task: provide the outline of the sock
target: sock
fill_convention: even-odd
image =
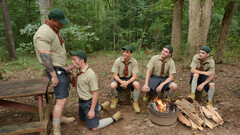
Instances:
[[[140,93],[140,90],[136,90],[134,89],[133,93],[134,97],[134,101],[137,101]]]
[[[110,117],[109,118],[101,119],[99,122],[98,129],[100,129],[105,127],[109,125],[114,122],[114,119]]]
[[[115,88],[113,91],[112,89],[112,96],[116,98],[118,96],[118,92]]]
[[[98,106],[98,111],[99,111],[103,110],[103,106],[101,105]]]
[[[174,93],[174,91],[173,93],[170,89],[167,96],[167,98],[170,98]]]
[[[53,118],[53,123],[58,124],[59,124],[61,120],[59,119]]]
[[[209,88],[208,93],[208,101],[212,101],[213,96],[214,94],[215,88]]]
[[[191,84],[191,92],[194,93],[195,93],[197,86],[197,81],[198,79],[197,78],[193,78]]]

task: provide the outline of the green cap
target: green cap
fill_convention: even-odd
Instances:
[[[134,48],[131,46],[128,45],[124,47],[123,46],[122,50],[127,50],[131,51],[131,54],[133,52]]]
[[[167,48],[170,52],[171,53],[173,53],[173,47],[171,45],[167,45],[163,48]]]
[[[85,60],[86,63],[87,59],[87,56],[85,51],[81,50],[76,50],[78,51],[70,51],[70,54],[73,55],[80,57],[80,58]]]
[[[65,17],[63,13],[60,9],[55,8],[51,10],[48,16],[50,20],[51,19],[55,20],[64,25],[68,24],[69,22],[70,21],[66,18]]]
[[[202,50],[208,53],[212,52],[211,51],[210,47],[209,47],[205,45],[201,47],[200,50]]]

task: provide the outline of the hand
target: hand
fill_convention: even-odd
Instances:
[[[124,88],[126,88],[128,85],[129,84],[128,81],[122,81],[121,85],[120,86]]]
[[[90,110],[88,113],[88,117],[89,119],[93,119],[95,116],[95,112]]]
[[[162,91],[163,85],[161,84],[156,88],[156,92],[161,92]]]
[[[58,76],[52,76],[51,83],[52,81],[52,85],[50,86],[55,87],[58,85],[59,81],[57,77]]]
[[[208,71],[203,73],[205,74],[203,75],[210,76],[212,75],[212,72],[210,71]]]
[[[202,91],[204,86],[205,85],[201,84],[197,87],[197,90]]]
[[[72,70],[75,68],[74,65],[69,65],[66,70],[67,72],[72,73]]]
[[[148,85],[144,84],[143,88],[142,86],[142,91],[145,92],[149,92],[150,91],[150,87]]]

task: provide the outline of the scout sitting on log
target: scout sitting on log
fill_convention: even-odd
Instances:
[[[138,113],[140,112],[140,109],[138,105],[138,99],[140,91],[140,89],[139,82],[135,79],[137,79],[138,67],[137,60],[132,57],[133,53],[133,47],[131,46],[126,46],[122,48],[123,51],[122,56],[116,59],[113,65],[112,70],[113,75],[113,79],[110,86],[112,90],[112,98],[111,109],[115,109],[117,105],[118,101],[118,92],[120,89],[120,87],[124,88],[128,88],[132,90],[133,92],[134,97],[133,108],[137,114]]]
[[[207,46],[202,46],[200,49],[200,53],[194,56],[192,62],[190,66],[191,68],[191,82],[190,80],[191,86],[191,94],[187,97],[189,101],[190,100],[195,100],[195,96],[196,88],[198,91],[202,91],[204,89],[207,93],[208,91],[208,105],[213,106],[213,104],[212,100],[215,88],[215,85],[213,81],[215,72],[215,63],[214,61],[210,56],[211,49]]]
[[[79,116],[80,120],[86,120],[88,128],[92,130],[97,130],[101,128],[103,128],[116,121],[122,118],[122,116],[120,112],[119,111],[116,113],[111,117],[99,120],[99,111],[106,108],[110,104],[108,101],[103,104],[99,106],[98,99],[98,82],[96,74],[89,66],[86,62],[87,61],[87,57],[86,53],[82,50],[79,50],[74,52],[69,52],[72,56],[72,68],[69,68],[70,76],[70,81],[73,82],[73,86],[76,87],[77,92],[79,99]],[[73,79],[72,69],[74,68],[78,70],[78,72]]]

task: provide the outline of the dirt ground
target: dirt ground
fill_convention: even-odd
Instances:
[[[123,115],[123,119],[105,128],[95,132],[91,131],[86,127],[86,123],[78,119],[78,98],[75,89],[71,88],[67,104],[62,115],[75,117],[76,121],[69,124],[61,124],[62,129],[61,130],[63,135],[80,135],[84,134],[107,135],[156,135],[160,134],[173,135],[186,135],[195,134],[218,135],[236,135],[240,133],[240,92],[240,65],[232,65],[223,64],[219,65],[216,65],[216,76],[214,80],[216,85],[216,89],[213,100],[214,106],[218,108],[218,111],[224,120],[224,124],[213,129],[206,128],[202,132],[198,131],[193,131],[178,121],[174,125],[168,126],[160,126],[156,125],[153,127],[149,127],[144,120],[144,119],[148,118],[148,113],[147,102],[143,102],[142,99],[143,94],[140,94],[139,104],[142,111],[136,115],[131,105],[118,105],[116,110],[112,110],[110,109],[100,113],[100,118],[106,118],[112,116],[116,111],[120,111]],[[105,101],[111,101],[110,83],[112,78],[111,69],[113,63],[116,57],[113,57],[102,55],[89,56],[88,61],[91,68],[97,73],[99,82],[99,102],[102,103]],[[39,119],[36,114],[0,107],[0,126],[16,123],[26,122]],[[174,80],[178,85],[179,89],[174,95],[172,100],[175,100],[185,98],[189,93],[190,87],[189,83],[190,79],[190,74],[189,69],[183,69],[181,63],[176,63],[177,73]],[[10,76],[3,74],[5,79],[9,80],[41,78],[42,76],[42,71],[33,70],[29,67],[30,70],[24,71],[18,71]],[[138,60],[140,71],[144,74],[146,69],[146,65],[150,59],[146,59],[144,60]],[[11,99],[13,100],[17,100],[24,103],[37,104],[33,97],[26,100],[26,98]],[[204,92],[201,104],[202,105],[206,104],[207,96],[205,92]],[[139,77],[140,85],[143,87],[144,79]]]

